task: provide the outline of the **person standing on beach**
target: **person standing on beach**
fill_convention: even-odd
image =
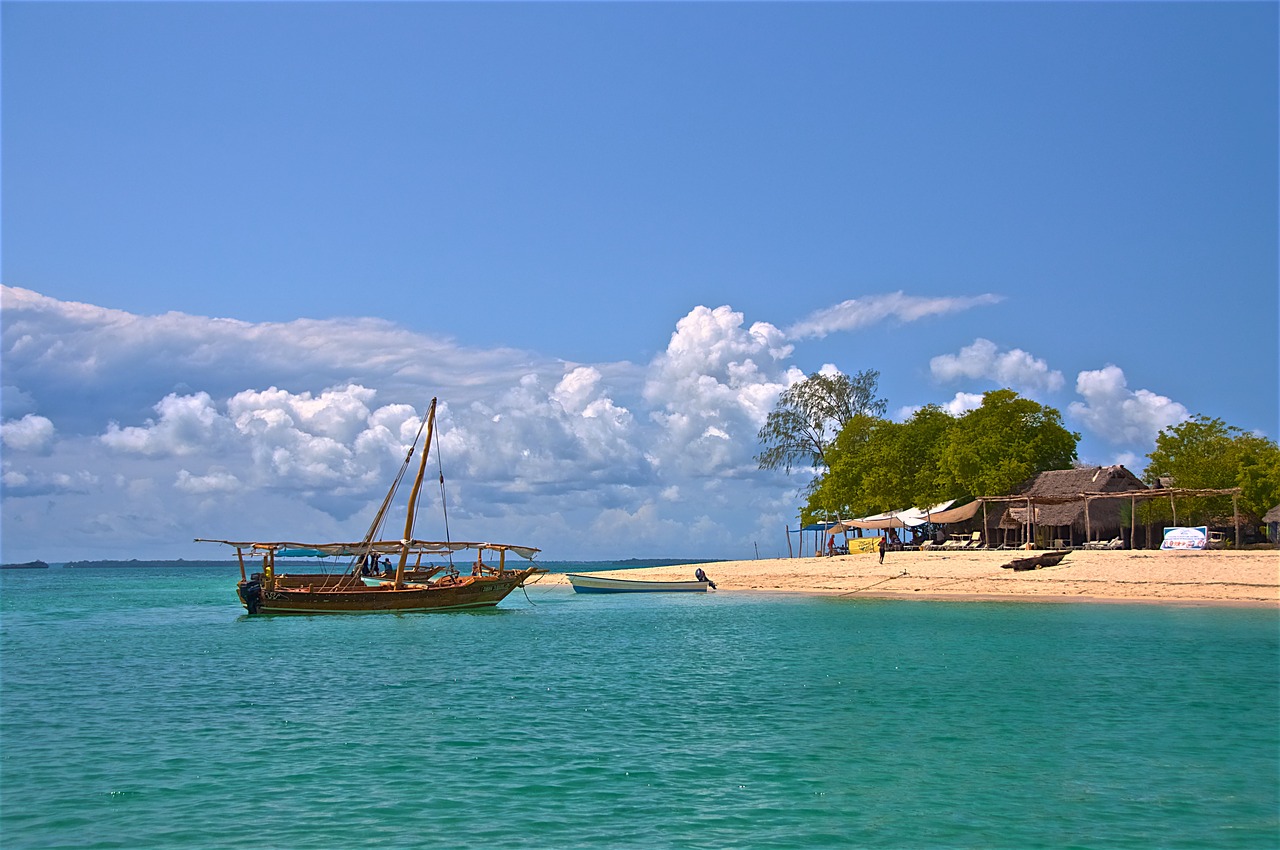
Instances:
[[[883,535],[880,538],[878,546],[879,558],[879,563],[882,564],[884,563],[885,554],[887,550],[887,537]]]

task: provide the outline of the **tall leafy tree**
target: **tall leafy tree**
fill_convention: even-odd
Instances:
[[[868,469],[868,449],[875,435],[884,427],[893,424],[869,415],[859,414],[849,420],[839,432],[827,450],[831,468],[812,482],[803,512],[806,521],[825,515],[837,515],[845,518],[876,512],[863,482]]]
[[[830,469],[812,483],[805,510],[806,519],[829,513],[856,516],[912,506],[924,506],[959,497],[1007,494],[1043,470],[1069,468],[1075,460],[1079,435],[1064,428],[1059,412],[1006,389],[986,393],[981,407],[955,418],[934,404],[920,409],[907,422],[895,423],[871,416],[857,416],[845,424],[826,451]]]
[[[841,373],[814,373],[783,391],[757,435],[763,449],[756,457],[760,469],[783,469],[788,472],[798,463],[829,468],[828,449],[838,433],[856,416],[863,415],[877,417],[883,415],[888,403],[877,397],[879,372],[874,370],[865,370],[850,377]]]
[[[1239,507],[1248,520],[1257,523],[1265,512],[1280,502],[1280,447],[1273,441],[1228,425],[1221,419],[1197,416],[1182,423],[1163,429],[1157,437],[1144,477],[1150,483],[1156,483],[1161,479],[1172,479],[1173,486],[1191,489],[1225,489],[1240,487]],[[1186,517],[1205,521],[1231,512],[1231,497],[1203,497],[1179,500],[1179,519]],[[1165,506],[1153,502],[1152,509],[1163,515]]]
[[[1060,411],[1021,397],[1009,388],[987,392],[980,407],[964,414],[946,434],[939,456],[939,473],[942,480],[959,491],[974,496],[1006,494],[1041,471],[1070,468],[1076,459],[1079,434],[1068,430],[1063,426]]]
[[[912,505],[925,506],[961,495],[954,483],[940,469],[941,452],[951,431],[959,421],[936,405],[929,405],[918,410],[908,421],[900,423],[885,423],[876,430],[864,455],[866,470],[863,485],[870,502],[890,508],[898,508]]]

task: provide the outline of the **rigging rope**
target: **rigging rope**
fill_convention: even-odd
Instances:
[[[418,430],[394,480],[364,538],[358,551],[353,557],[348,569],[354,575],[360,572],[359,565],[367,561],[370,554],[373,550],[373,543],[380,535],[387,513],[413,457],[430,414],[430,407],[420,422]]]
[[[442,459],[438,429],[435,433],[436,450],[439,473],[439,482],[446,543],[451,544],[451,540],[449,528],[446,497],[445,490],[445,481],[443,470]],[[452,548],[450,544],[447,549],[449,565],[453,568]]]

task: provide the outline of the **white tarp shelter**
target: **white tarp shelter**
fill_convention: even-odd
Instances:
[[[842,524],[846,529],[876,529],[913,528],[931,522],[940,522],[937,517],[943,515],[955,500],[949,500],[926,509],[913,507],[905,510],[888,512],[858,519],[845,520]]]

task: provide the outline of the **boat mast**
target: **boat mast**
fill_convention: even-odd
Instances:
[[[409,498],[404,533],[401,543],[401,549],[394,586],[398,588],[403,586],[404,573],[412,539],[417,504],[433,434],[437,400],[433,397],[426,419],[427,436],[424,443],[418,471]]]
[[[360,573],[360,565],[367,562],[369,556],[374,550],[374,543],[404,475],[410,463],[426,425],[430,410],[423,418],[413,441],[388,491],[356,553],[357,557],[351,568],[353,576]]]

